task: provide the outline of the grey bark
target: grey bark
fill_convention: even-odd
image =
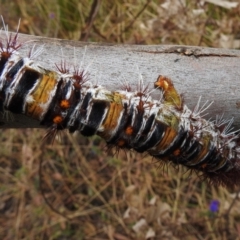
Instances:
[[[63,59],[70,66],[76,65],[84,69],[88,69],[89,77],[91,81],[102,85],[111,90],[118,90],[125,81],[136,90],[139,82],[140,74],[143,79],[145,85],[149,85],[149,89],[153,89],[153,84],[159,75],[165,75],[172,79],[175,86],[182,95],[186,104],[193,109],[201,95],[202,97],[202,104],[208,100],[214,102],[207,111],[208,115],[205,117],[213,119],[218,115],[224,114],[224,118],[228,119],[234,117],[234,126],[240,128],[240,50],[205,48],[201,47],[179,46],[153,45],[149,46],[137,45],[125,45],[94,43],[89,43],[39,37],[28,35],[19,34],[19,40],[22,44],[19,51],[24,57],[35,44],[35,49],[43,46],[43,50],[36,59],[42,66],[48,69],[56,69],[55,64],[60,64]],[[12,119],[4,114],[0,118],[1,128],[15,128],[40,127],[38,122],[21,115],[14,115]],[[159,99],[159,92],[153,92],[153,98]],[[0,36],[1,40],[5,38],[5,33],[1,31]]]

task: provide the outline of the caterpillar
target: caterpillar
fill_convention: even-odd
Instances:
[[[6,43],[0,42],[0,105],[2,111],[7,110],[13,113],[22,114],[37,120],[48,129],[46,137],[55,136],[59,130],[68,129],[71,133],[78,131],[85,136],[91,136],[97,134],[105,140],[108,146],[114,146],[121,149],[133,149],[140,153],[146,152],[155,158],[167,163],[169,162],[175,165],[182,165],[198,173],[203,177],[214,183],[229,186],[240,184],[240,157],[239,138],[237,131],[231,132],[232,120],[226,121],[219,118],[215,121],[208,121],[201,116],[204,109],[199,107],[199,102],[193,112],[185,105],[182,97],[177,91],[169,78],[160,75],[154,83],[154,87],[162,96],[161,100],[154,100],[147,89],[141,88],[135,92],[129,89],[110,91],[101,86],[92,84],[86,76],[86,72],[75,70],[71,73],[63,63],[54,70],[44,68],[35,61],[31,56],[22,57],[18,51],[17,35],[9,36]]]

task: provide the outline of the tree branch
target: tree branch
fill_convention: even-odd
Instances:
[[[200,96],[202,96],[202,105],[206,100],[215,101],[208,110],[208,118],[224,114],[225,119],[235,117],[234,125],[240,128],[240,50],[235,50],[219,49],[196,47],[156,45],[157,46],[128,45],[123,45],[79,42],[64,40],[39,37],[28,35],[19,34],[19,40],[22,44],[19,52],[25,57],[34,44],[39,47],[44,46],[44,50],[36,59],[39,64],[48,69],[56,69],[55,64],[60,64],[61,60],[65,60],[70,66],[76,64],[89,71],[89,80],[102,85],[111,90],[117,90],[125,80],[133,87],[137,87],[139,79],[139,74],[141,74],[145,85],[149,84],[149,89],[153,88],[153,83],[160,74],[170,77],[178,90],[182,94],[186,104],[193,109],[197,102]],[[0,128],[13,128],[40,127],[38,122],[21,115],[14,115],[14,120],[12,121],[4,115],[0,119]],[[1,40],[5,38],[5,33],[1,31],[0,36]],[[152,97],[159,99],[157,91]]]

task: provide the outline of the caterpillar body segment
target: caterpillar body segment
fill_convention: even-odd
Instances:
[[[140,153],[147,152],[152,156],[165,162],[170,162],[177,165],[181,164],[200,173],[215,183],[222,183],[226,185],[240,184],[239,146],[237,134],[226,132],[230,128],[226,121],[226,129],[221,124],[206,120],[200,116],[201,110],[192,111],[184,104],[181,96],[175,88],[171,80],[163,76],[159,76],[153,85],[164,95],[160,101],[154,100],[145,89],[141,91],[127,91],[122,90],[110,91],[101,86],[93,85],[86,80],[84,71],[76,71],[72,73],[64,66],[59,67],[55,70],[42,68],[39,64],[29,57],[22,57],[9,43],[6,49],[1,42],[0,49],[0,101],[2,109],[16,113],[20,113],[40,121],[42,125],[50,129],[47,136],[55,135],[57,130],[67,129],[71,132],[79,131],[82,135],[89,136],[96,134],[100,136],[111,146],[128,149],[133,149]]]

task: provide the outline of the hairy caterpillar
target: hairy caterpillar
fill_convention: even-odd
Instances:
[[[78,131],[85,136],[90,136],[96,134],[102,137],[109,146],[115,146],[119,148],[133,149],[140,153],[147,152],[152,156],[165,162],[184,165],[188,168],[198,172],[204,177],[215,183],[220,183],[231,186],[239,183],[239,160],[240,156],[239,139],[235,132],[229,132],[232,121],[208,121],[201,117],[202,109],[199,110],[199,104],[193,112],[184,104],[182,98],[176,90],[171,80],[163,76],[159,76],[154,84],[155,88],[159,89],[163,95],[160,101],[152,99],[147,90],[143,89],[136,91],[126,90],[110,91],[101,86],[91,84],[85,77],[85,72],[76,70],[71,73],[62,65],[55,70],[45,69],[32,59],[31,55],[24,57],[20,56],[18,52],[17,34],[9,37],[6,44],[0,43],[0,109],[22,114],[40,121],[41,124],[49,129],[47,137],[55,136],[58,130],[67,129],[71,132]]]

